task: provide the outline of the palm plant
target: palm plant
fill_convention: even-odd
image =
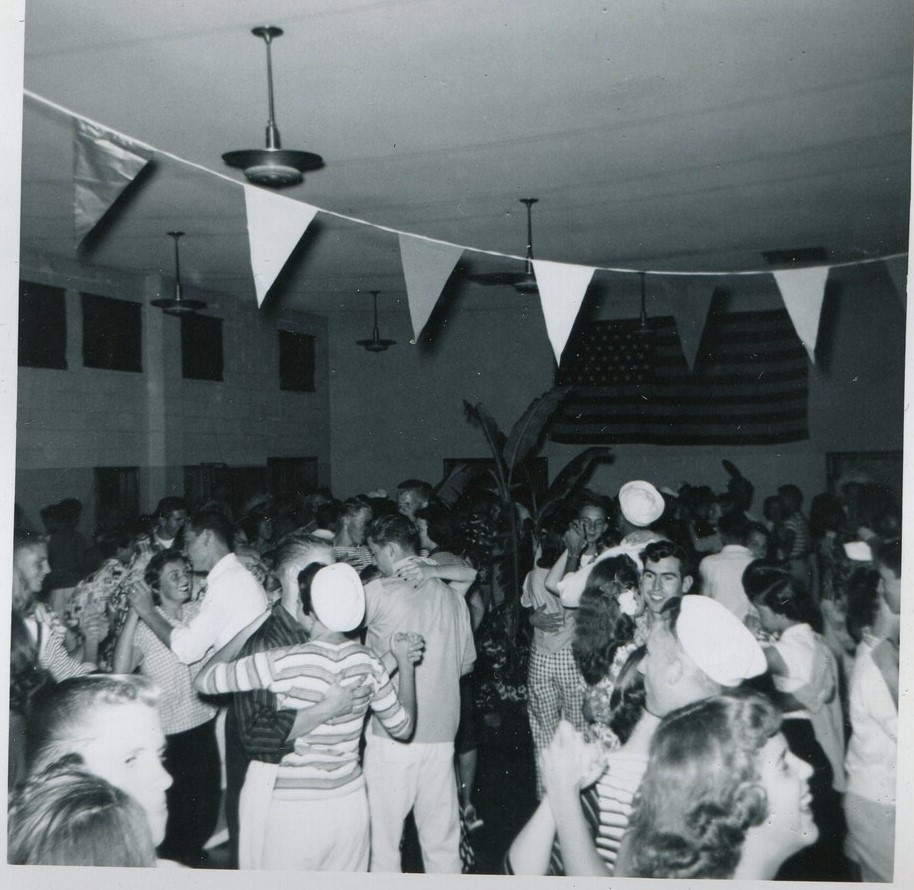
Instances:
[[[465,417],[482,430],[492,456],[491,478],[500,503],[501,555],[495,569],[505,596],[503,615],[508,649],[514,651],[519,637],[519,604],[524,571],[530,566],[522,565],[522,553],[532,551],[533,539],[526,540],[518,515],[517,496],[523,492],[531,505],[535,536],[552,511],[589,476],[597,462],[610,459],[611,449],[606,447],[590,447],[570,461],[549,486],[540,503],[527,471],[529,459],[541,444],[548,422],[568,393],[571,387],[556,387],[535,398],[506,436],[481,402],[473,404],[464,401]],[[438,488],[439,496],[452,497],[471,478],[467,468],[458,466]]]

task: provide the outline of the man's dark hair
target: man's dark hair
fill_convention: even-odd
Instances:
[[[188,520],[187,524],[194,534],[198,535],[207,530],[211,531],[229,550],[233,550],[233,528],[231,523],[221,511],[207,509],[195,511]]]
[[[169,496],[161,499],[157,506],[155,515],[160,518],[166,516],[172,512],[180,510],[187,511],[187,505],[184,498],[176,496]]]
[[[901,578],[901,540],[896,538],[885,542],[878,548],[876,556],[876,564],[884,566],[892,572],[896,578]]]
[[[417,527],[408,517],[398,513],[391,515],[380,516],[372,520],[367,528],[366,535],[367,540],[377,545],[392,543],[399,545],[403,550],[414,554],[418,553],[420,544],[419,533]]]
[[[460,523],[457,517],[452,512],[442,505],[431,504],[416,511],[416,518],[425,520],[427,524],[427,536],[439,549],[459,555],[462,549]]]
[[[339,517],[341,519],[356,516],[364,510],[372,511],[372,505],[365,497],[360,495],[346,499],[342,504]]]
[[[748,537],[751,526],[751,524],[743,512],[735,511],[734,512],[724,513],[720,518],[718,522],[718,530],[722,536],[730,542],[744,545]]]
[[[114,529],[100,532],[95,536],[95,547],[98,554],[101,559],[105,560],[113,558],[116,554],[118,550],[131,547],[133,541],[133,537],[128,529],[123,527],[119,527]]]
[[[679,545],[669,540],[661,540],[647,544],[640,554],[642,565],[646,566],[648,562],[658,562],[666,558],[674,558],[679,561],[681,578],[691,577],[695,580],[695,570],[687,551]]]
[[[793,505],[796,510],[799,510],[802,504],[803,496],[799,487],[793,484],[785,484],[778,487],[778,494],[782,497],[788,499]]]
[[[414,479],[407,479],[397,485],[397,491],[414,491],[422,498],[426,500],[430,500],[433,491],[432,487],[429,483],[422,480]]]

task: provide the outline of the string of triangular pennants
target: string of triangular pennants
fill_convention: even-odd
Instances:
[[[318,212],[397,235],[415,343],[429,320],[446,283],[465,250],[520,261],[523,257],[455,244],[405,232],[320,208],[238,180],[120,134],[27,90],[25,96],[71,117],[75,123],[74,211],[76,240],[78,245],[108,211],[156,153],[244,188],[251,265],[258,305],[262,302]],[[532,263],[549,340],[558,364],[591,281],[596,271],[626,274],[643,273],[662,278],[684,278],[684,298],[675,301],[672,311],[688,367],[693,369],[712,298],[712,289],[687,279],[755,275],[772,275],[796,331],[813,363],[829,269],[883,261],[903,306],[906,300],[907,253],[865,260],[793,269],[713,272],[653,271],[625,268],[589,266],[533,259]]]

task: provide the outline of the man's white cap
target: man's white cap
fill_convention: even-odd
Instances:
[[[365,611],[365,600],[364,589],[358,574],[352,567],[344,563],[336,563],[322,568],[315,574],[311,584],[311,601],[314,614],[319,621],[331,631],[344,632],[352,631],[361,624]]]
[[[646,527],[658,519],[663,513],[665,504],[662,496],[654,486],[648,482],[640,480],[628,481],[621,488],[618,495],[620,508],[625,518],[632,524],[639,527]]]
[[[713,599],[700,594],[682,596],[679,615],[675,627],[675,635],[682,649],[697,666],[710,678],[722,686],[735,687],[745,680],[764,673],[767,669],[766,658],[756,638],[728,609]]]
[[[852,561],[865,562],[873,562],[873,554],[870,546],[866,541],[859,540],[844,543],[843,547],[846,557]]]

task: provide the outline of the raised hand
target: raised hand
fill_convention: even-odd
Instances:
[[[128,594],[128,600],[130,605],[134,607],[141,617],[155,611],[155,606],[153,601],[151,588],[142,580],[138,580],[131,584]]]
[[[563,537],[564,542],[569,555],[580,556],[583,550],[586,539],[584,533],[577,520],[570,524]]]
[[[390,639],[390,650],[399,664],[409,663],[414,665],[421,661],[425,646],[425,640],[420,634],[413,632],[395,632]]]
[[[79,627],[87,642],[98,643],[106,637],[109,631],[109,626],[106,616],[95,609],[84,612],[80,618]]]

